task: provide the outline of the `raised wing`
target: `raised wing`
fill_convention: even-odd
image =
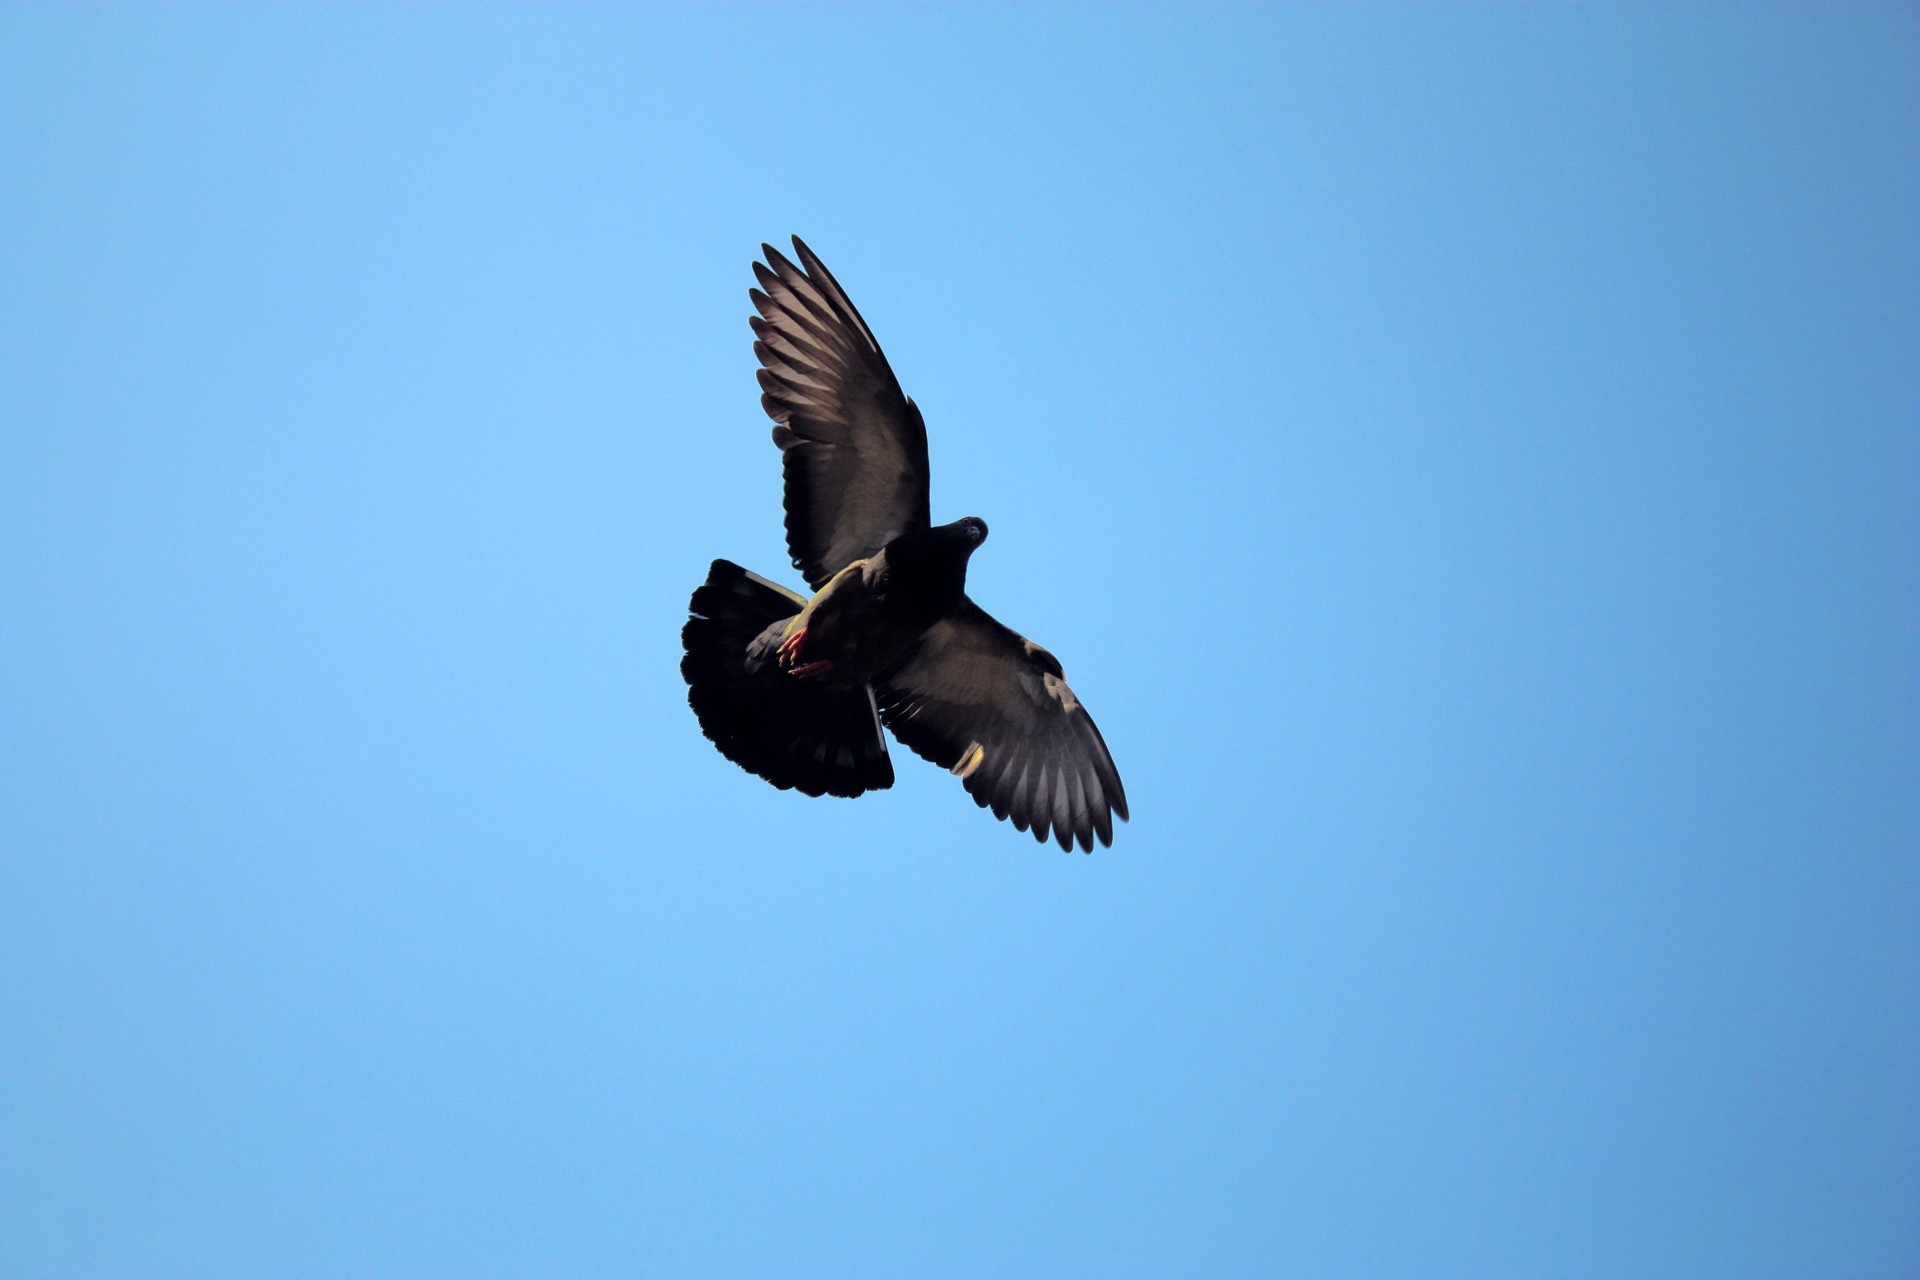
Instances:
[[[774,421],[773,439],[782,448],[788,547],[793,563],[816,590],[848,563],[872,555],[898,534],[930,525],[925,425],[914,403],[904,395],[882,351],[856,309],[825,267],[796,235],[793,242],[804,270],[767,244],[762,246],[766,262],[753,264],[760,287],[749,292],[759,314],[751,318],[764,408]]]
[[[1108,750],[1094,722],[1065,683],[1060,665],[1050,653],[997,622],[965,597],[957,611],[931,628],[908,658],[875,688],[882,719],[897,738],[914,752],[958,774],[977,803],[1044,843],[1051,831],[1063,849],[1111,844],[1113,814],[1128,819],[1124,790]]]

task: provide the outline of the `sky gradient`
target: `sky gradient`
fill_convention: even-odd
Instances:
[[[1907,7],[1097,7],[0,9],[0,1273],[23,1280],[148,1277],[1911,1277],[1920,1264],[1920,19]],[[896,748],[896,789],[848,803],[775,792],[701,739],[676,669],[687,597],[717,555],[786,581],[777,458],[752,378],[748,262],[793,231],[807,237],[861,308],[929,423],[934,519],[988,519],[971,594],[1057,655],[1112,746],[1135,813],[1110,850],[1063,856],[979,812],[953,779]]]

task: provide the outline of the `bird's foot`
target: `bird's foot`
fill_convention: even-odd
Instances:
[[[807,634],[807,629],[803,627],[793,631],[783,639],[777,650],[777,654],[780,665],[785,668],[791,669],[798,660],[800,651]]]
[[[789,675],[802,678],[816,677],[830,671],[835,664],[829,660],[818,660],[789,668]]]

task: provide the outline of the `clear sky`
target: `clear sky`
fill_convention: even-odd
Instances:
[[[1421,6],[1219,8],[6,9],[0,31],[0,1274],[25,1279],[188,1277],[1912,1277],[1920,1255],[1920,19],[1908,8]],[[785,579],[777,458],[754,388],[746,290],[758,244],[800,232],[862,307],[930,426],[935,517],[992,523],[970,583],[985,607],[1055,651],[1114,749],[1136,817],[1092,857],[1036,846],[902,750],[896,789],[851,803],[781,794],[729,765],[698,735],[676,667],[687,597],[716,555]]]

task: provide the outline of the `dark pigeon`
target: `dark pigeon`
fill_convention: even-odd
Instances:
[[[858,311],[817,257],[795,236],[798,265],[764,244],[752,298],[762,400],[782,454],[788,550],[813,593],[811,600],[725,560],[716,560],[691,602],[682,670],[701,729],[730,760],[781,788],[850,797],[891,786],[894,777],[881,723],[912,751],[958,775],[977,803],[1044,843],[1052,835],[1064,849],[1111,845],[1113,816],[1128,819],[1124,789],[1103,739],[1052,654],[996,621],[964,594],[967,561],[988,535],[978,517],[931,525],[925,426]]]

